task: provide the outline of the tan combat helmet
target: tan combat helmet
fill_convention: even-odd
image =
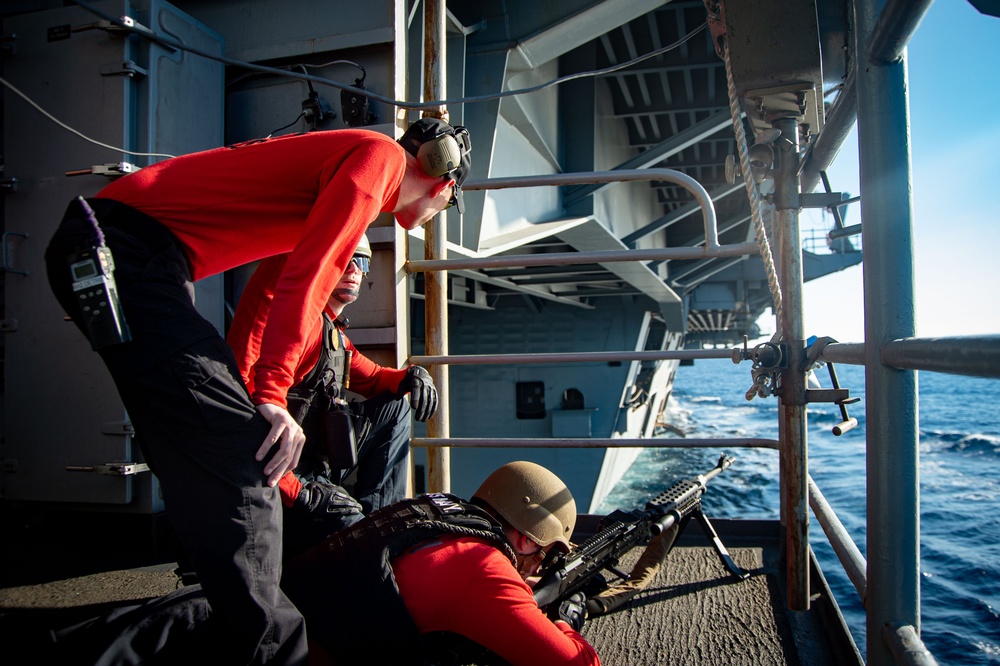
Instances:
[[[574,528],[577,514],[575,502],[569,490],[562,480],[549,470],[535,463],[524,461],[507,463],[494,471],[482,484],[473,496],[490,506],[513,527],[543,547],[557,543],[567,552],[570,548],[570,539]]]
[[[355,248],[354,256],[368,257],[369,261],[372,257],[372,250],[367,234],[363,234],[356,249]]]

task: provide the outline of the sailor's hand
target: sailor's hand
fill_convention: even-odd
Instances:
[[[558,610],[558,619],[565,622],[578,632],[582,630],[587,615],[586,602],[586,598],[581,592],[577,592],[560,603]]]
[[[416,420],[423,422],[430,418],[436,411],[438,404],[438,395],[436,387],[431,376],[426,369],[420,366],[410,366],[399,387],[400,393],[410,392],[410,404]]]
[[[264,473],[268,478],[268,485],[274,487],[285,473],[294,469],[298,464],[302,449],[305,442],[305,436],[301,427],[284,408],[273,404],[264,403],[256,406],[257,410],[271,425],[271,429],[267,437],[255,456],[257,461],[263,461],[268,454],[277,443],[280,447],[264,468]]]
[[[328,517],[338,517],[362,514],[362,507],[345,489],[338,485],[314,480],[303,483],[300,491],[292,507],[318,521]]]

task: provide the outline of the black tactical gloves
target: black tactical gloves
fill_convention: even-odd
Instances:
[[[362,514],[362,507],[342,486],[316,481],[308,481],[303,483],[302,487],[294,503],[293,509],[307,513],[315,519],[322,519],[326,517],[335,517]]]
[[[558,619],[565,621],[577,632],[581,631],[586,617],[586,599],[582,592],[578,592],[561,602],[558,609]]]
[[[410,395],[410,403],[416,420],[424,422],[434,414],[437,408],[438,402],[437,390],[430,375],[422,366],[410,366],[399,387],[398,395],[402,397],[408,391]]]

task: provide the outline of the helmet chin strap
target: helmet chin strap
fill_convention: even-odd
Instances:
[[[339,287],[334,290],[333,295],[337,300],[345,304],[350,304],[357,300],[360,295],[360,289],[343,288]]]

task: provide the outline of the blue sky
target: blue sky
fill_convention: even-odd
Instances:
[[[981,14],[964,0],[940,0],[932,5],[908,46],[915,254],[917,334],[922,337],[1000,333],[1000,56],[1000,19]],[[863,341],[863,273],[860,265],[805,284],[805,335],[831,336],[842,342]],[[857,134],[853,131],[828,172],[833,190],[858,194]],[[803,213],[803,227],[824,223],[816,212]],[[857,203],[852,205],[845,223],[849,225],[861,222]],[[766,331],[774,329],[774,318],[766,314],[761,323]]]

